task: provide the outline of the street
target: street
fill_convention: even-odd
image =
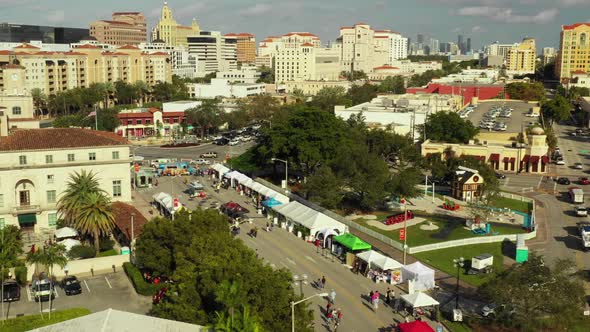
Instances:
[[[137,156],[141,156],[148,160],[162,158],[195,159],[199,158],[199,155],[208,152],[217,152],[217,158],[210,160],[213,164],[215,160],[220,161],[225,159],[228,154],[231,157],[240,155],[256,144],[252,142],[247,142],[234,146],[225,145],[221,146],[210,143],[206,143],[198,146],[192,147],[166,148],[162,148],[158,146],[131,146],[131,153]]]

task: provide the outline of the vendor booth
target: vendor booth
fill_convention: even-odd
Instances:
[[[411,312],[413,316],[417,318],[421,316],[425,316],[432,319],[436,317],[436,307],[440,303],[428,295],[421,292],[417,292],[412,294],[405,294],[401,296],[401,298],[406,306],[411,307],[411,311],[407,310],[407,312]]]
[[[435,332],[426,322],[422,321],[412,321],[414,322],[403,323],[399,323],[398,326],[398,330],[401,332]]]
[[[222,205],[221,204],[220,211],[223,213],[229,216],[229,217],[237,219],[237,218],[241,218],[250,211],[248,210],[237,203],[233,202],[229,202]]]
[[[354,268],[360,273],[366,276],[377,283],[382,282],[393,284],[399,284],[401,281],[401,269],[403,265],[395,260],[380,253],[372,250],[368,250],[357,254],[357,260],[354,265]]]
[[[430,269],[419,262],[415,262],[415,263],[402,267],[402,282],[408,282],[408,293],[412,294],[416,291],[425,291],[434,288],[435,284],[434,279],[434,270]]]
[[[296,201],[285,204],[274,206],[272,209],[281,215],[284,216],[287,222],[286,227],[292,232],[295,228],[296,224],[304,227],[306,231],[300,230],[302,234],[308,241],[312,242],[317,232],[327,229],[331,229],[340,234],[347,232],[347,226],[324,214],[310,208]],[[280,200],[276,197],[273,197],[278,201]]]
[[[158,209],[163,216],[167,217],[174,219],[175,213],[182,209],[182,205],[180,203],[177,199],[172,198],[172,196],[166,193],[161,192],[154,195],[153,198],[153,203],[154,207]]]
[[[136,188],[151,188],[153,184],[152,182],[155,176],[156,176],[156,172],[153,168],[149,167],[141,167],[137,170],[139,171],[134,171],[134,179],[133,177],[134,184]]]
[[[371,245],[367,243],[355,236],[349,233],[346,233],[341,235],[333,237],[334,243],[332,250],[332,253],[339,257],[341,260],[345,261],[346,265],[353,266],[356,252],[357,253],[360,251],[371,250]]]
[[[69,227],[62,227],[64,228],[60,228],[55,231],[55,236],[57,239],[72,238],[78,236],[78,233],[76,229]]]
[[[215,164],[210,167],[214,172],[212,172],[212,178],[215,177],[219,180],[221,180],[222,179],[224,174],[230,172],[230,169],[225,166],[221,164],[217,163],[218,164]]]

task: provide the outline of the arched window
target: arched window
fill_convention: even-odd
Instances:
[[[14,106],[12,109],[12,114],[15,115],[21,115],[21,107],[18,106]]]

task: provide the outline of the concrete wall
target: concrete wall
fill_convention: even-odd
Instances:
[[[93,269],[95,274],[108,272],[112,272],[112,266],[114,265],[119,272],[122,268],[123,263],[130,262],[130,254],[102,257],[69,261],[65,268],[67,269],[69,275],[91,275],[91,269]],[[53,274],[58,280],[65,276],[65,270],[58,266],[54,266]],[[35,265],[28,265],[28,280],[32,280],[32,277],[35,270]]]

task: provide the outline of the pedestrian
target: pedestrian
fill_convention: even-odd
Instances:
[[[378,291],[375,291],[373,301],[372,300],[373,304],[374,310],[377,310],[378,308],[379,301],[380,297],[380,295]]]
[[[331,311],[332,304],[330,303],[332,302],[328,302],[326,306],[326,316],[328,316]]]
[[[270,232],[270,226],[268,222],[266,224],[266,231],[269,232]]]
[[[330,324],[332,320],[334,315],[334,311],[330,309],[328,312],[327,316],[327,320],[328,324]]]
[[[343,315],[341,310],[339,307],[338,310],[336,314],[334,328],[334,330],[332,331],[336,332],[342,320]]]
[[[371,304],[374,298],[374,292],[372,289],[369,293],[369,300]]]
[[[332,289],[330,295],[330,299],[333,305],[334,303],[335,305],[336,291],[333,289]]]
[[[324,289],[325,288],[326,280],[325,276],[322,276],[320,284],[321,289]]]

